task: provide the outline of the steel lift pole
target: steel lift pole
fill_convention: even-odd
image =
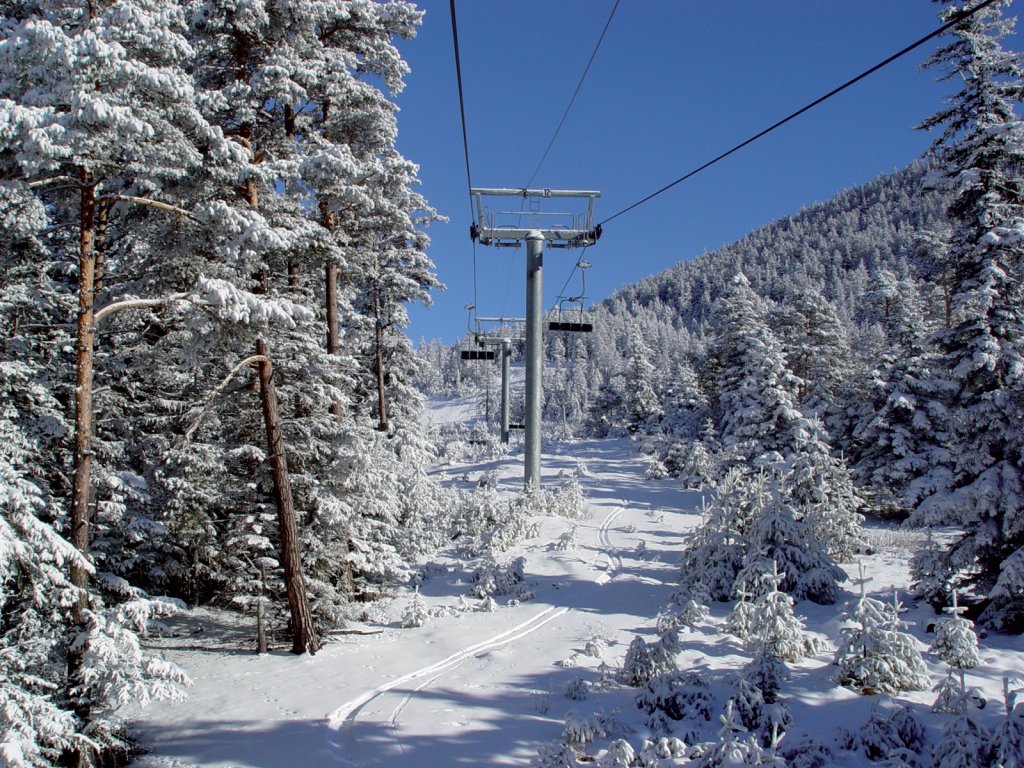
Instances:
[[[510,435],[510,410],[509,406],[510,400],[510,374],[511,340],[506,338],[501,341],[502,386],[501,407],[501,443],[508,446]]]
[[[527,314],[525,326],[526,384],[524,480],[526,487],[541,486],[541,399],[543,367],[543,309],[542,276],[544,243],[553,248],[574,248],[592,246],[601,236],[601,226],[593,223],[593,205],[600,192],[588,190],[485,188],[471,188],[470,193],[476,202],[477,220],[470,228],[470,237],[485,246],[518,247],[525,240],[527,247]],[[487,211],[482,203],[485,197],[516,197],[532,199],[567,198],[583,201],[587,209],[579,212],[560,212],[532,210]],[[530,222],[528,226],[521,226],[523,217]],[[580,327],[561,330],[584,330]]]
[[[531,230],[526,237],[527,252],[526,265],[526,343],[525,348],[526,366],[525,421],[525,470],[524,479],[527,487],[540,487],[541,431],[541,404],[543,349],[542,326],[543,316],[543,302],[542,281],[544,236],[539,230]]]

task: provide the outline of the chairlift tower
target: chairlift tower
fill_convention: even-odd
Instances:
[[[593,223],[593,203],[601,194],[597,191],[539,189],[471,188],[471,194],[476,202],[478,223],[471,227],[471,238],[489,246],[518,248],[525,240],[527,248],[526,271],[526,318],[525,327],[526,383],[524,480],[527,487],[540,485],[541,425],[541,389],[543,354],[543,312],[542,273],[544,243],[553,248],[573,248],[591,246],[600,238],[601,229]],[[530,210],[492,211],[484,205],[484,198],[517,198],[531,201]],[[587,210],[576,213],[541,211],[539,203],[548,199],[585,201]]]
[[[526,318],[484,317],[476,317],[477,331],[475,338],[477,344],[483,346],[501,346],[501,442],[506,445],[509,443],[510,431],[510,371],[511,349],[513,340],[524,340]]]

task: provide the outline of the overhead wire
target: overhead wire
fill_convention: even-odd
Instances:
[[[472,223],[475,227],[477,223],[473,204],[472,187],[472,180],[468,142],[468,136],[465,112],[465,104],[458,32],[455,0],[450,0],[450,10],[453,44],[459,103],[467,182],[467,186]],[[477,266],[476,241],[474,238],[473,245],[472,274],[473,278],[473,311],[475,316],[477,301]]]
[[[536,167],[524,187],[527,190],[546,160],[570,112],[595,59],[621,0],[615,0],[614,4],[582,74],[554,132]]]
[[[645,197],[601,221],[597,226],[602,226],[651,200],[712,166],[753,143],[857,83],[905,55],[944,33],[961,22],[987,7],[1003,0],[985,0],[972,8],[963,10],[934,31],[914,42],[892,55],[763,130]]]

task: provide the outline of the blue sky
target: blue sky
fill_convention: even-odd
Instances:
[[[595,218],[605,219],[816,98],[938,27],[937,5],[923,0],[623,0],[553,149],[531,187],[601,190]],[[938,44],[933,41],[735,155],[609,224],[598,244],[588,250],[587,296],[597,302],[627,284],[734,241],[755,228],[911,162],[926,150],[932,137],[912,127],[937,110],[953,87],[919,65]],[[542,156],[610,13],[615,0],[456,0],[473,185],[483,187],[523,187]],[[421,167],[422,193],[450,222],[431,224],[429,253],[447,290],[435,294],[433,308],[411,307],[411,337],[453,341],[466,330],[465,304],[474,302],[473,247],[468,235],[471,220],[460,124],[448,0],[420,0],[427,16],[417,38],[399,44],[412,71],[399,98],[399,148]],[[476,246],[476,301],[480,315],[520,316],[524,313],[525,251]],[[547,250],[544,263],[545,305],[554,304],[579,252]],[[567,292],[579,292],[578,277]]]

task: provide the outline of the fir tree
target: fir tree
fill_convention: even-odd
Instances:
[[[978,641],[973,629],[973,623],[962,615],[966,609],[958,606],[956,593],[954,590],[952,605],[944,609],[948,615],[939,618],[935,628],[935,636],[930,650],[938,655],[951,667],[962,670],[974,668],[982,664],[978,651]]]
[[[1003,17],[1001,5],[995,4],[960,20],[950,29],[951,41],[932,55],[926,66],[941,68],[943,79],[957,78],[963,85],[942,110],[921,124],[924,129],[939,128],[943,131],[932,147],[937,159],[936,183],[951,195],[948,212],[953,226],[945,256],[951,277],[949,326],[935,333],[931,341],[937,356],[936,376],[947,390],[949,459],[924,481],[931,490],[916,507],[917,518],[930,523],[955,522],[966,530],[952,548],[949,567],[989,603],[982,620],[1007,629],[1024,627],[1024,604],[1012,588],[995,591],[1005,565],[1024,545],[1024,481],[1021,394],[1024,383],[1021,341],[1024,337],[1024,288],[1022,284],[1024,200],[1024,125],[1014,111],[1024,95],[1020,55],[1003,49],[1000,41],[1012,31],[1014,21]],[[941,19],[954,19],[962,5],[953,2],[941,10]]]
[[[861,588],[861,596],[847,606],[843,614],[844,625],[840,631],[840,642],[833,661],[839,667],[838,682],[866,695],[881,693],[895,693],[902,690],[921,690],[926,686],[925,668],[913,637],[901,631],[898,600],[889,605],[866,595],[866,584],[870,579],[864,578],[862,565],[861,576],[856,582]]]

